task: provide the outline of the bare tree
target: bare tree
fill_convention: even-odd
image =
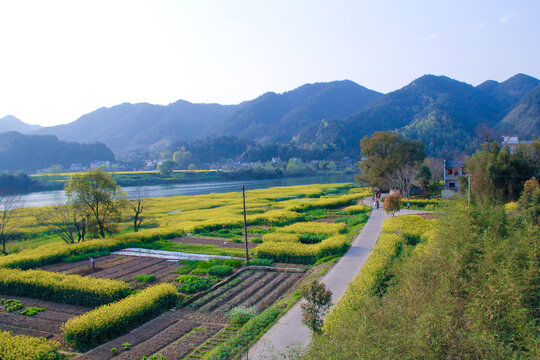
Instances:
[[[141,225],[143,219],[141,215],[144,209],[145,201],[144,201],[147,195],[147,191],[143,188],[139,188],[135,193],[135,197],[130,201],[131,208],[134,212],[134,216],[133,220],[134,226],[134,232],[138,232]]]
[[[2,244],[1,252],[6,255],[8,254],[6,247],[6,242],[9,237],[9,232],[12,226],[12,218],[17,209],[21,208],[23,204],[22,199],[18,195],[10,193],[4,193],[0,192],[0,240]]]
[[[397,168],[393,171],[387,174],[386,177],[387,183],[395,188],[399,189],[402,195],[407,198],[409,197],[410,190],[417,175],[419,170],[419,166],[414,164],[410,164],[399,168]]]
[[[57,205],[49,211],[46,212],[39,215],[39,221],[48,225],[51,231],[57,235],[68,244],[84,241],[86,233],[86,220],[84,214],[80,213],[77,207],[66,201],[65,203],[61,203]]]

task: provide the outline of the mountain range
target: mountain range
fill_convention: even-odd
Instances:
[[[0,119],[0,131],[7,129],[26,133],[55,135],[61,140],[83,142],[103,142],[119,155],[142,149],[164,149],[174,143],[224,136],[244,138],[259,144],[289,143],[300,149],[323,149],[345,155],[358,154],[360,138],[380,130],[395,130],[409,137],[422,140],[430,156],[450,156],[473,151],[478,142],[477,129],[488,128],[500,134],[515,134],[527,139],[540,134],[540,80],[527,75],[518,74],[501,83],[489,79],[476,87],[444,76],[424,75],[401,89],[385,94],[370,90],[349,80],[307,84],[280,94],[268,92],[252,100],[235,105],[195,104],[181,100],[168,105],[136,104],[125,103],[108,108],[101,108],[83,116],[71,123],[50,127],[36,128],[8,117]]]

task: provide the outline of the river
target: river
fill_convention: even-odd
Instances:
[[[200,183],[178,184],[129,187],[123,187],[127,194],[128,198],[133,198],[142,193],[146,197],[164,197],[184,195],[193,195],[241,191],[243,185],[247,190],[262,189],[280,186],[290,186],[316,184],[354,182],[354,176],[352,175],[335,175],[292,178],[266,179],[256,180],[235,181]],[[53,205],[61,203],[65,201],[65,195],[63,190],[58,190],[25,194],[21,196],[23,207],[31,207]]]

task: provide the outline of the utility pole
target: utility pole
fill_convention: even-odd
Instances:
[[[244,221],[244,225],[245,245],[245,249],[246,261],[250,260],[249,259],[248,248],[247,226],[246,213],[245,194],[245,186],[242,187],[243,197],[243,207]]]

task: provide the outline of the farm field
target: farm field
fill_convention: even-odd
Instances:
[[[91,310],[91,308],[67,304],[62,304],[54,302],[18,296],[8,296],[0,295],[1,298],[17,300],[24,304],[24,308],[14,312],[9,312],[0,306],[0,330],[9,331],[15,335],[27,335],[55,340],[62,340],[61,325],[67,320]],[[29,307],[36,307],[46,309],[43,311],[39,312],[32,316],[21,315],[21,311]]]
[[[111,254],[106,256],[96,258],[95,268],[93,272],[88,260],[85,260],[73,263],[62,263],[44,266],[40,269],[55,272],[60,272],[70,274],[86,275],[91,277],[112,279],[126,282],[135,288],[141,288],[133,278],[138,275],[143,274],[152,274],[156,276],[154,282],[172,282],[178,275],[172,272],[181,266],[176,263],[163,259],[147,257],[124,256]]]
[[[19,298],[27,305],[46,309],[31,317],[0,311],[0,330],[10,331],[12,336],[20,334],[54,340],[57,348],[80,353],[79,359],[140,359],[144,356],[161,355],[168,359],[198,359],[206,354],[211,358],[224,347],[238,355],[261,332],[299,298],[297,288],[301,282],[323,274],[313,265],[329,266],[347,250],[351,239],[367,220],[371,209],[361,203],[361,199],[371,193],[365,189],[359,189],[350,184],[334,184],[275,188],[247,192],[247,218],[250,261],[245,263],[242,204],[237,193],[146,199],[143,227],[136,234],[132,231],[129,218],[119,225],[119,233],[104,239],[91,239],[75,244],[67,244],[54,238],[46,223],[38,223],[40,212],[50,212],[50,208],[23,209],[14,215],[18,231],[36,239],[50,237],[48,244],[0,257],[0,271],[6,272],[5,279],[0,279],[0,297]],[[240,323],[233,319],[230,311],[249,311],[251,315]],[[75,304],[106,304],[97,308],[75,305],[65,305],[47,300],[53,298]],[[157,257],[165,251],[173,251],[175,261]],[[177,251],[191,253],[185,261]],[[41,276],[44,280],[32,282],[32,276]],[[52,316],[55,321],[48,323],[43,320]],[[90,257],[95,259],[94,270],[89,261]],[[255,326],[256,330],[245,330],[247,326]],[[99,281],[108,281],[103,289]],[[216,259],[206,259],[206,255],[213,255]],[[42,300],[31,299],[34,295]]]
[[[263,310],[274,303],[278,298],[293,288],[303,275],[303,272],[246,270],[228,283],[207,294],[186,307],[167,312],[128,334],[91,350],[77,359],[139,359],[143,356],[161,355],[170,360],[184,358],[205,342],[206,346],[197,352],[201,354],[218,344],[237,330],[236,326],[231,326],[226,315],[227,310],[235,306],[241,305],[254,306],[259,311]],[[121,351],[122,345],[127,342],[131,343],[130,351]],[[119,353],[115,356],[111,352],[111,348],[119,349]]]

